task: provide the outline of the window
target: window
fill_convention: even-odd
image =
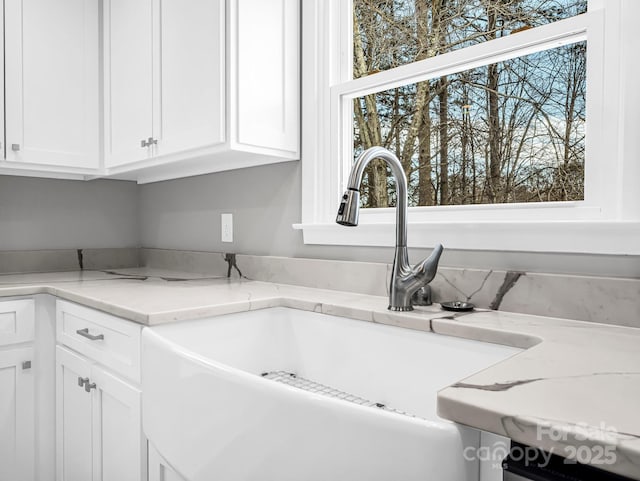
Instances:
[[[484,204],[584,200],[586,42],[579,42],[469,70],[356,98],[354,102],[354,155],[377,144],[394,151],[405,167],[409,190],[409,206]],[[362,207],[386,207],[395,205],[395,185],[384,163],[374,162],[366,169],[361,190]]]
[[[427,247],[441,241],[447,248],[616,253],[640,253],[640,246],[611,237],[618,231],[626,239],[638,234],[640,194],[628,175],[640,175],[637,134],[640,118],[633,107],[640,99],[631,84],[640,70],[633,59],[638,47],[632,20],[640,14],[640,4],[631,0],[473,0],[446,2],[415,0],[316,0],[304,4],[304,20],[303,131],[303,227],[305,243],[376,245],[393,245],[395,186],[383,163],[372,162],[361,187],[363,207],[360,226],[354,230],[333,225],[336,207],[355,154],[372,145],[383,145],[396,153],[406,169],[410,191],[409,245]]]

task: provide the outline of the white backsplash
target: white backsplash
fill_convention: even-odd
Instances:
[[[551,274],[512,271],[452,268],[441,265],[431,285],[434,303],[457,300],[472,302],[479,308],[628,326],[640,328],[640,278],[620,278]],[[0,273],[102,270],[142,266],[215,276],[227,276],[228,265],[223,253],[213,252],[131,248],[127,249],[79,249],[24,251],[0,251]],[[231,275],[236,278],[241,271],[243,277],[253,280],[381,296],[387,296],[391,265],[384,263],[357,262],[283,257],[240,255],[236,256],[237,269],[232,269]]]
[[[434,303],[455,300],[471,301],[479,308],[563,318],[636,327],[640,327],[640,278],[617,278],[453,268],[441,266],[436,277],[431,283]],[[327,289],[348,291],[372,295],[387,296],[391,264],[264,256],[236,255],[237,265],[243,276],[249,279]],[[214,275],[226,275],[227,267],[223,253],[213,253],[152,249],[141,249],[141,265],[145,266],[181,270],[193,270]],[[234,269],[232,276],[239,275]]]
[[[46,250],[0,251],[0,274],[73,271],[82,270],[104,270],[139,266],[140,249],[135,248],[102,248],[98,249],[66,249]]]

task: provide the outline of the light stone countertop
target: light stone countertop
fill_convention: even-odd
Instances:
[[[282,306],[330,314],[519,347],[527,350],[440,391],[438,395],[438,413],[441,417],[500,435],[568,457],[576,456],[603,469],[640,480],[640,329],[492,311],[482,311],[454,316],[436,306],[420,307],[408,314],[387,311],[387,299],[383,297],[246,280],[232,279],[146,268],[103,271],[0,275],[0,297],[49,294],[146,325],[206,317],[269,307]]]

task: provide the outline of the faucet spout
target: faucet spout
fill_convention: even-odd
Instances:
[[[407,180],[401,162],[393,153],[382,147],[372,147],[362,152],[354,164],[349,177],[347,188],[341,200],[336,219],[337,224],[354,227],[358,225],[359,201],[359,190],[366,166],[373,160],[377,158],[384,160],[389,165],[396,182],[396,245],[392,276],[390,282],[389,309],[397,311],[412,311],[411,296],[415,291],[431,282],[435,276],[439,260],[443,250],[442,245],[438,244],[429,258],[412,268],[408,262],[407,243],[407,207],[408,203]]]

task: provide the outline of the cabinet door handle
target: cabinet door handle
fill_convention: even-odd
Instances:
[[[12,144],[11,147],[12,151],[16,152],[19,151],[20,151],[20,144]]]
[[[142,148],[145,148],[149,146],[150,145],[147,141],[143,139],[140,143]]]
[[[89,382],[89,378],[78,377],[78,386],[82,387],[83,386],[87,383]]]
[[[149,137],[147,141],[147,145],[156,145],[158,142],[158,140],[151,137]]]
[[[84,387],[85,390],[88,394],[91,390],[96,388],[96,383],[86,383]]]
[[[84,329],[77,330],[76,333],[81,336],[93,341],[97,340],[101,340],[105,339],[103,334],[95,335],[90,334],[88,328],[84,328]]]

